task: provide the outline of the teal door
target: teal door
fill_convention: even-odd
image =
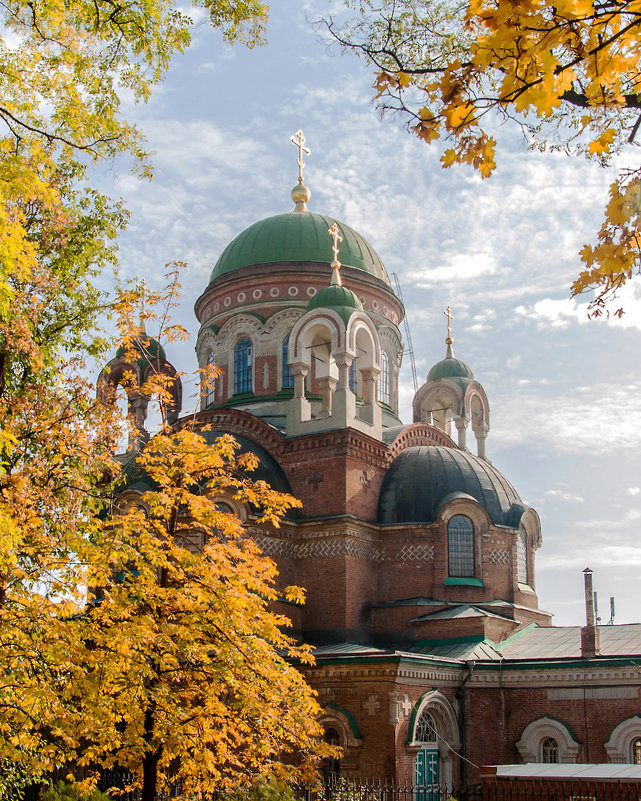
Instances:
[[[421,750],[416,754],[414,769],[415,801],[439,801],[439,754],[437,748],[426,748]]]

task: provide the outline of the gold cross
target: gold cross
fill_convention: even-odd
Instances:
[[[332,248],[334,255],[334,261],[338,262],[339,249],[338,242],[342,242],[343,238],[337,225],[335,221],[332,226],[328,229],[328,233],[329,233],[333,240],[333,244]]]
[[[452,313],[449,305],[448,305],[444,314],[448,318],[447,329],[447,333],[448,339],[451,339],[451,320],[455,318]]]
[[[299,169],[299,183],[303,184],[303,169],[304,165],[303,158],[303,153],[310,155],[311,153],[310,149],[305,146],[305,138],[301,129],[294,136],[290,137],[290,141],[297,146],[299,152],[297,162]]]

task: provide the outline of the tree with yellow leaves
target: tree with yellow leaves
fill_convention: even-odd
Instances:
[[[323,748],[314,695],[291,661],[310,663],[310,650],[297,645],[283,632],[288,620],[271,612],[268,605],[276,600],[274,563],[260,552],[238,518],[220,499],[245,504],[258,524],[278,525],[279,516],[300,502],[250,478],[257,459],[251,454],[240,454],[232,437],[211,438],[206,427],[195,428],[187,423],[176,431],[166,430],[152,438],[126,471],[127,477],[91,556],[91,580],[96,589],[90,612],[74,621],[85,648],[70,660],[74,677],[64,708],[67,757],[79,766],[128,769],[144,801],[151,801],[173,783],[183,797],[207,797],[217,790],[230,790],[261,777],[277,779],[312,776]],[[302,590],[292,586],[284,591],[289,601],[303,602]]]
[[[376,70],[375,86],[381,109],[401,112],[416,135],[427,143],[441,139],[449,143],[441,158],[444,168],[460,162],[474,166],[485,179],[495,168],[495,140],[487,133],[485,121],[496,115],[520,125],[534,145],[556,147],[607,163],[626,143],[636,143],[641,121],[641,76],[639,58],[641,43],[641,2],[637,0],[525,0],[470,0],[460,3],[449,0],[364,0],[354,4],[360,15],[342,30],[329,21],[330,30],[342,45],[364,55]],[[618,289],[641,267],[639,224],[641,173],[636,169],[623,171],[612,184],[603,224],[595,245],[586,245],[581,252],[585,267],[572,286],[573,296],[588,290],[596,292],[591,304],[594,314],[601,314]]]
[[[111,456],[117,426],[113,411],[98,402],[83,375],[82,359],[103,347],[94,325],[107,304],[95,286],[97,273],[115,262],[114,238],[126,222],[126,211],[85,185],[89,162],[129,154],[140,172],[150,171],[141,135],[120,114],[120,93],[127,90],[143,101],[168,67],[171,55],[187,47],[193,21],[171,0],[93,0],[33,2],[10,0],[0,5],[0,637],[0,761],[37,781],[56,768],[86,767],[88,779],[113,764],[131,770],[146,800],[174,779],[192,796],[264,775],[297,774],[317,752],[316,702],[290,660],[309,660],[308,650],[296,647],[280,629],[286,623],[267,609],[274,596],[274,567],[245,535],[239,520],[216,509],[216,493],[228,492],[271,524],[293,502],[245,476],[252,459],[237,454],[231,441],[206,443],[204,431],[165,429],[147,445],[134,466]],[[229,41],[257,42],[266,18],[266,7],[257,0],[201,0],[198,4]],[[131,469],[141,471],[151,483],[134,504],[123,493]],[[98,588],[87,605],[87,586]],[[162,407],[165,386],[157,390]],[[130,296],[121,308],[132,309]]]

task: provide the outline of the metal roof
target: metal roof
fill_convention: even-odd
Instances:
[[[240,233],[222,252],[211,274],[210,282],[223,275],[244,267],[262,264],[284,262],[319,262],[329,264],[333,261],[332,240],[328,233],[329,228],[336,222],[342,237],[339,257],[342,264],[368,273],[390,285],[388,276],[380,257],[366,240],[350,227],[330,217],[309,212],[291,212],[270,217],[256,222]]]
[[[547,627],[535,628],[519,637],[511,638],[498,645],[504,659],[517,660],[572,658],[581,657],[581,627]],[[600,644],[600,656],[622,656],[641,655],[641,624],[623,624],[625,625],[599,626]]]
[[[488,766],[481,769],[481,774],[484,778],[489,775],[512,777],[560,778],[579,779],[630,779],[641,780],[641,765],[612,763],[596,764],[584,764],[562,763],[549,764],[539,763],[528,763],[524,764]]]
[[[454,493],[463,493],[473,498],[485,508],[495,524],[517,527],[524,508],[517,492],[508,480],[488,462],[466,451],[448,447],[431,445],[427,446],[420,445],[407,448],[396,457],[385,476],[379,497],[378,523],[391,524],[415,522],[427,523],[435,521],[443,501]]]

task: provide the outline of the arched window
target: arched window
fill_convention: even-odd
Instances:
[[[416,742],[427,743],[436,743],[438,738],[437,737],[436,725],[433,716],[425,709],[421,714],[419,719],[416,724],[415,734],[414,738]]]
[[[448,536],[448,553],[449,575],[453,577],[474,577],[474,561],[473,528],[472,521],[464,515],[454,515],[449,521],[447,526]]]
[[[215,365],[215,355],[213,350],[210,350],[207,359],[207,369],[204,374],[203,378],[204,384],[204,404],[205,408],[214,403],[215,399],[215,380],[212,374],[212,369]]]
[[[357,394],[357,358],[354,358],[349,368],[349,388],[352,393]]]
[[[378,401],[385,404],[390,405],[391,401],[390,384],[390,366],[389,357],[385,351],[382,351],[381,358],[381,372],[379,376],[378,389]]]
[[[557,740],[551,737],[546,737],[541,744],[541,762],[548,764],[559,762],[559,748]]]
[[[237,343],[234,349],[234,394],[246,393],[253,391],[252,374],[252,346],[251,341],[247,338],[242,338]]]
[[[527,555],[527,548],[526,533],[522,526],[518,531],[516,544],[517,548],[517,582],[524,584],[528,584]]]
[[[284,339],[282,345],[282,388],[294,388],[294,377],[288,364],[288,354],[289,334],[287,334]]]
[[[632,741],[631,746],[631,763],[639,765],[641,764],[641,738],[637,738]]]
[[[336,779],[340,776],[340,759],[332,757],[326,757],[323,761],[323,776],[326,783]],[[324,742],[333,746],[340,746],[340,737],[338,731],[334,728],[329,728],[325,731],[324,738]]]

